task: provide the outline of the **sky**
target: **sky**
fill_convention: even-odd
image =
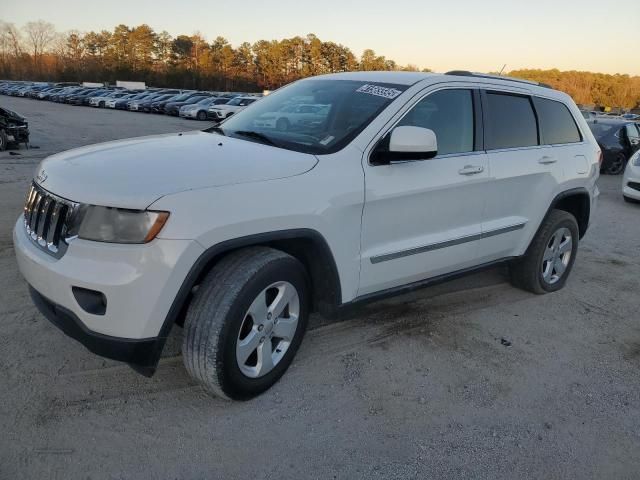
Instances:
[[[367,47],[401,65],[410,64],[440,72],[455,69],[483,72],[498,71],[506,64],[505,71],[523,68],[551,68],[640,75],[640,0],[538,0],[527,2],[520,0],[393,0],[389,1],[335,0],[273,0],[268,2],[256,0],[233,1],[221,0],[112,0],[102,3],[89,0],[0,0],[0,19],[21,26],[29,21],[41,19],[53,23],[59,31],[111,29],[121,23],[131,26],[147,23],[156,31],[167,30],[171,35],[201,33],[210,41],[222,35],[235,47],[244,41],[253,42],[260,39],[280,39],[314,32],[321,40],[337,42],[349,47],[358,57]]]

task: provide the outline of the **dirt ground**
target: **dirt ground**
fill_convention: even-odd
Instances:
[[[496,269],[443,285],[371,305],[342,322],[315,318],[291,369],[275,387],[257,399],[244,403],[229,403],[210,397],[187,377],[179,352],[181,328],[176,329],[154,378],[143,378],[125,365],[96,357],[51,325],[34,309],[16,264],[10,235],[35,167],[45,155],[85,144],[146,134],[202,128],[207,124],[167,117],[69,106],[0,96],[0,104],[28,117],[35,149],[0,154],[0,479],[296,479],[575,478],[639,478],[640,458],[640,206],[624,204],[620,191],[621,177],[602,177],[599,182],[602,193],[596,223],[582,242],[572,275],[564,291],[542,297],[519,291],[506,283],[504,270]]]

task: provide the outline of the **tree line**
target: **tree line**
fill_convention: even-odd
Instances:
[[[569,94],[577,104],[605,107],[611,107],[632,108],[640,105],[640,76],[631,76],[624,74],[618,74],[614,75],[579,71],[560,71],[556,69],[544,70],[525,69],[512,71],[507,75],[544,83]]]
[[[48,81],[93,81],[113,83],[117,80],[138,80],[154,86],[232,91],[253,91],[276,88],[300,78],[319,74],[361,70],[420,70],[414,65],[401,66],[368,48],[358,57],[347,46],[329,41],[323,41],[313,34],[277,40],[260,40],[254,43],[245,42],[235,47],[220,35],[210,43],[200,34],[171,36],[167,31],[156,32],[146,24],[133,27],[118,25],[112,30],[59,33],[51,23],[40,20],[18,28],[13,24],[0,21],[0,78]],[[568,93],[580,104],[630,108],[640,104],[640,77],[573,71],[553,70],[513,70],[507,75],[543,82]]]
[[[234,48],[224,37],[219,36],[209,43],[202,34],[172,36],[165,31],[156,32],[146,24],[133,27],[120,24],[111,31],[87,32],[70,31],[64,34],[58,33],[52,24],[42,21],[28,23],[21,29],[10,23],[0,22],[0,78],[51,81],[87,81],[114,82],[118,79],[146,81],[148,85],[215,90],[246,90],[273,89],[300,78],[320,74],[359,70],[419,70],[415,65],[401,66],[367,48],[359,58],[346,46],[330,41],[323,41],[313,34],[278,40],[260,40],[252,44],[245,42]]]

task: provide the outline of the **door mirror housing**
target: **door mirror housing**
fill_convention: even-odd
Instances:
[[[431,159],[437,155],[437,140],[435,132],[429,129],[415,126],[398,126],[393,129],[376,147],[371,158],[372,164],[377,165],[389,164],[393,162],[424,160]]]

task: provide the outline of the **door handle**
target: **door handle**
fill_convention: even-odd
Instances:
[[[538,163],[545,165],[545,164],[549,164],[556,163],[557,161],[557,159],[555,157],[547,156],[546,155],[544,156],[538,160]]]
[[[460,169],[458,174],[463,175],[471,175],[478,174],[484,171],[484,167],[482,166],[471,165],[467,165]]]

